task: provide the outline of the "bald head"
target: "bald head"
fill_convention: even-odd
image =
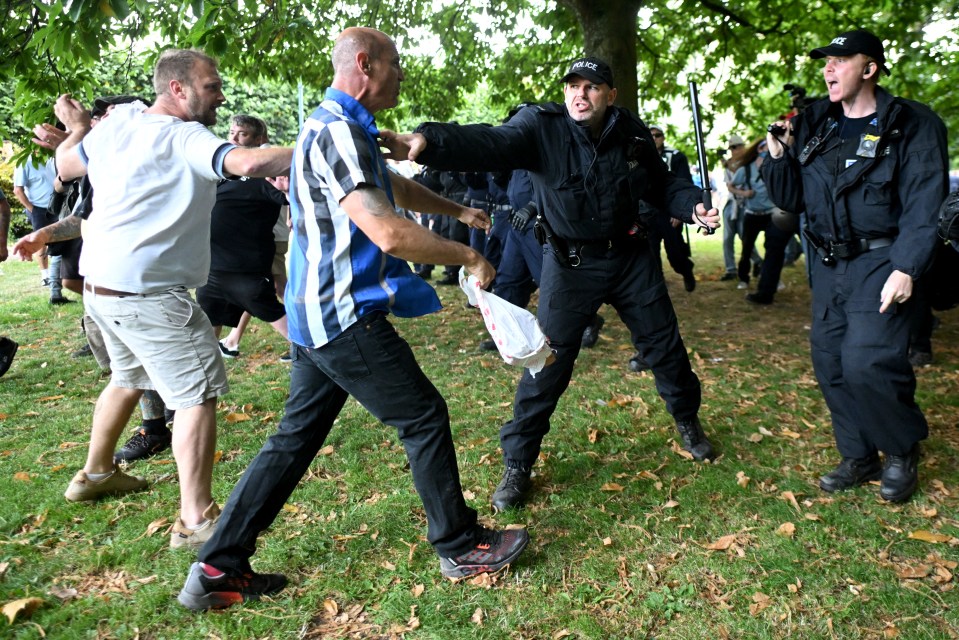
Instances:
[[[362,53],[371,59],[378,59],[382,54],[383,48],[391,41],[385,34],[374,29],[361,27],[352,27],[343,31],[337,38],[334,45],[332,55],[332,64],[336,75],[350,74],[355,71],[357,56]]]
[[[337,38],[333,47],[332,60],[334,71],[332,87],[351,96],[374,114],[379,110],[396,106],[403,77],[399,54],[393,41],[385,34],[372,28],[353,27],[345,30]]]

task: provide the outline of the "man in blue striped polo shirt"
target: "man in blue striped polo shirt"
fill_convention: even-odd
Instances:
[[[271,524],[316,455],[350,394],[376,417],[398,429],[428,521],[428,539],[439,556],[442,574],[453,579],[501,569],[516,559],[529,541],[526,530],[495,531],[478,525],[476,512],[466,505],[461,489],[446,402],[419,367],[410,348],[386,319],[390,312],[402,317],[416,317],[441,308],[434,289],[411,271],[407,263],[461,264],[486,287],[496,274],[491,265],[469,246],[445,240],[396,212],[395,206],[451,216],[472,227],[489,229],[487,214],[444,199],[415,182],[388,171],[381,153],[373,114],[396,105],[403,76],[395,43],[381,31],[350,27],[338,37],[333,50],[334,80],[324,100],[304,125],[295,147],[289,194],[293,227],[290,250],[290,276],[285,298],[292,350],[291,389],[283,420],[246,471],[226,505],[216,534],[203,548],[178,597],[181,604],[194,610],[220,608],[282,590],[287,579],[280,574],[255,574],[249,564],[258,534]]]

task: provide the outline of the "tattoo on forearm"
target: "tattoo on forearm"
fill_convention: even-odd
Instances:
[[[81,236],[82,219],[78,216],[71,216],[48,227],[49,237],[47,241],[49,243],[73,239]]]
[[[374,188],[361,188],[359,190],[363,207],[372,215],[379,217],[383,217],[389,215],[396,215],[395,209],[390,203],[381,190]]]

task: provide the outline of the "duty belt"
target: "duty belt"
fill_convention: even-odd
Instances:
[[[493,205],[492,208],[493,211],[512,211],[513,208],[509,205]]]
[[[635,248],[637,240],[634,236],[626,236],[619,239],[607,239],[591,241],[567,241],[569,249],[568,251],[569,265],[575,267],[580,265],[582,258],[605,256],[614,251],[621,250],[631,250]]]
[[[837,243],[833,242],[828,245],[829,251],[834,257],[842,259],[848,259],[869,251],[890,246],[894,243],[894,238],[859,239],[849,242]]]

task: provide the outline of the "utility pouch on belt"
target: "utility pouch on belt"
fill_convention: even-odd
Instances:
[[[553,250],[560,262],[566,266],[569,266],[569,259],[568,246],[565,241],[555,235],[551,227],[545,217],[542,213],[537,213],[536,220],[534,227],[534,235],[537,241],[543,244],[548,244]]]

